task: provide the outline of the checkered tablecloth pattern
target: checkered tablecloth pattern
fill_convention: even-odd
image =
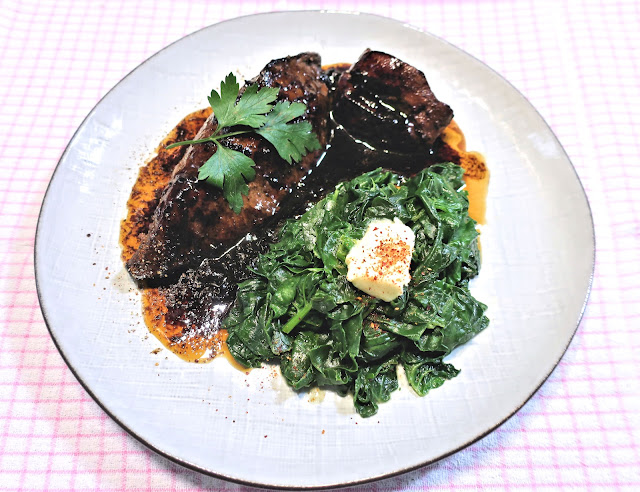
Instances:
[[[0,491],[31,490],[235,490],[243,487],[193,473],[147,450],[107,417],[76,381],[55,348],[44,323],[37,300],[33,268],[34,235],[39,210],[51,173],[74,131],[98,100],[129,71],[162,47],[199,28],[240,15],[277,10],[322,9],[371,12],[400,20],[434,33],[478,57],[511,81],[545,117],[566,149],[584,185],[592,207],[597,239],[597,262],[593,289],[585,316],[565,357],[539,392],[507,423],[474,445],[430,467],[360,488],[364,490],[640,490],[640,123],[640,3],[636,0],[589,1],[423,0],[311,1],[99,0],[3,0],[0,7]]]

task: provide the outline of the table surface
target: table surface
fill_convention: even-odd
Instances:
[[[590,199],[596,231],[597,259],[593,288],[584,318],[564,358],[537,394],[511,419],[484,439],[437,464],[404,475],[355,489],[372,490],[476,489],[481,490],[640,490],[640,199],[640,125],[634,123],[640,113],[640,1],[419,1],[267,1],[237,0],[226,5],[219,1],[21,1],[0,1],[1,105],[0,178],[0,490],[236,490],[244,487],[191,472],[149,451],[115,424],[80,386],[56,350],[40,313],[33,272],[33,243],[38,213],[50,176],[72,134],[99,99],[128,72],[162,47],[204,26],[241,15],[277,10],[324,9],[368,12],[395,18],[436,34],[481,59],[515,85],[543,115],[567,150]]]

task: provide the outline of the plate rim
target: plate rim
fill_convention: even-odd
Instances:
[[[564,147],[551,127],[530,100],[504,76],[472,54],[439,36],[403,21],[378,14],[353,10],[313,9],[302,10],[281,10],[242,15],[204,26],[177,39],[155,52],[137,65],[125,75],[104,94],[87,114],[74,132],[61,155],[52,173],[43,197],[37,220],[33,251],[35,285],[39,304],[46,327],[57,350],[75,378],[98,406],[129,435],[149,449],[166,459],[190,470],[215,478],[238,484],[274,490],[326,490],[338,487],[349,487],[391,478],[429,466],[457,453],[482,439],[500,427],[517,413],[526,405],[546,382],[564,357],[578,330],[586,309],[593,285],[596,261],[596,236],[592,210],[587,193],[574,165]],[[100,401],[70,362],[54,333],[48,318],[40,286],[38,262],[39,240],[43,213],[50,197],[49,193],[54,179],[77,137],[89,119],[108,96],[135,72],[161,53],[177,43],[195,34],[222,24],[231,23],[247,18],[264,17],[283,14],[306,15],[304,14],[369,17],[400,25],[418,32],[425,36],[433,38],[464,54],[508,84],[518,96],[538,117],[550,134],[570,166],[586,204],[590,223],[592,244],[590,273],[584,299],[572,333],[557,361],[535,389],[503,419],[483,432],[461,445],[435,458],[390,472],[375,476],[327,485],[294,486],[263,483],[229,476],[206,469],[190,462],[164,452],[137,434],[126,424],[118,418]]]

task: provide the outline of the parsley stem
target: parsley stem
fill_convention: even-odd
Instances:
[[[232,132],[220,135],[215,133],[211,136],[201,139],[195,140],[191,140],[176,142],[171,144],[166,147],[167,150],[174,148],[178,146],[189,145],[211,142],[216,143],[220,140],[229,137],[247,133],[248,133],[254,130],[242,130],[240,131]]]
[[[212,141],[213,140],[209,137],[206,138],[197,140],[191,140],[176,142],[167,146],[166,149],[171,149],[179,146],[195,144],[204,143]]]

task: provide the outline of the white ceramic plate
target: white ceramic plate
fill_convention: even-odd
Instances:
[[[125,77],[91,112],[72,139],[55,172],[43,204],[37,233],[36,252],[37,281],[42,309],[55,343],[75,375],[97,402],[131,434],[157,452],[191,468],[231,480],[273,487],[328,487],[376,479],[431,463],[464,447],[490,432],[515,413],[547,378],[564,353],[578,325],[590,287],[594,261],[593,225],[585,194],[571,164],[558,141],[535,109],[504,79],[468,54],[437,38],[391,20],[370,15],[309,12],[291,12],[244,17],[205,28],[165,48]],[[490,327],[447,359],[463,370],[458,377],[421,399],[404,384],[372,419],[361,419],[353,410],[351,399],[328,393],[295,393],[269,370],[256,370],[247,375],[220,359],[206,365],[186,364],[165,350],[157,355],[149,353],[160,345],[152,336],[146,337],[137,291],[121,265],[118,235],[125,204],[139,167],[169,130],[187,113],[206,106],[206,96],[230,70],[249,79],[271,59],[303,51],[319,51],[325,63],[352,62],[368,47],[389,52],[424,71],[436,95],[452,106],[471,148],[485,154],[491,171],[487,224],[482,233],[483,268],[471,287],[476,297],[489,305]]]

